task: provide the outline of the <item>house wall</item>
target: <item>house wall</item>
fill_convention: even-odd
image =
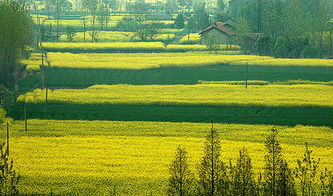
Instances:
[[[208,31],[207,31],[202,34],[201,35],[201,44],[206,45],[223,44],[231,44],[231,39],[226,35],[220,31],[216,29],[212,29]]]

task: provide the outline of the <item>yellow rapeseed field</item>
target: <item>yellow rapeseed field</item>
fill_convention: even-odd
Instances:
[[[199,66],[224,65],[240,65],[244,66],[247,62],[248,65],[269,66],[315,66],[313,67],[333,66],[333,59],[281,59],[270,57],[251,55],[226,55],[221,52],[217,53],[201,52],[188,52],[184,53],[81,53],[77,54],[69,53],[48,53],[47,58],[53,67],[89,68],[104,68],[137,69],[141,69],[165,67]],[[164,47],[162,43],[157,42],[153,43],[135,43],[126,42],[122,43],[48,43],[44,44],[45,47],[56,48],[60,50],[62,48],[71,47],[79,50],[80,48],[87,49],[97,47],[95,48],[106,49],[111,48],[132,49],[139,45],[142,49],[146,49],[150,48],[163,50]],[[174,48],[177,50],[183,47],[189,49],[202,50],[207,46],[191,46],[171,45],[170,51]],[[233,53],[240,53],[237,51],[229,51]]]
[[[164,47],[163,43],[159,42],[114,42],[94,43],[56,43],[46,42],[44,43],[43,44],[43,48],[47,50],[49,49],[58,50],[68,49],[80,51],[81,50],[107,50],[111,49],[116,50],[135,50],[139,51],[143,49],[163,50],[165,48]]]
[[[30,58],[25,60],[21,60],[21,63],[25,65],[26,65],[26,70],[39,70],[41,65],[42,65],[42,54],[38,53],[32,53]],[[46,66],[46,62],[44,62],[45,64]]]
[[[115,189],[119,193],[127,195],[166,195],[165,189],[167,184],[168,172],[168,167],[174,155],[175,150],[178,145],[183,145],[189,152],[190,169],[194,172],[203,152],[204,137],[209,132],[211,124],[205,123],[140,122],[106,121],[73,121],[41,120],[33,119],[28,121],[29,128],[28,132],[22,131],[24,124],[21,120],[11,123],[12,136],[10,151],[17,170],[22,176],[19,188],[22,194],[44,194],[48,193],[61,194],[96,194],[100,195],[108,194]],[[295,167],[296,160],[301,158],[304,148],[304,143],[308,142],[316,158],[320,158],[320,170],[327,168],[332,169],[333,151],[332,139],[333,130],[326,127],[298,126],[294,127],[276,126],[280,131],[280,140],[282,144],[284,156],[288,160],[291,167]],[[234,161],[238,155],[238,150],[244,146],[248,148],[253,164],[256,176],[262,170],[265,151],[264,142],[272,126],[265,125],[216,124],[214,126],[221,135],[222,158],[224,162]]]
[[[179,43],[185,44],[183,43],[189,43],[193,44],[194,43],[196,44],[200,42],[201,36],[199,33],[190,33],[188,36],[188,34],[184,36],[184,37],[180,39]]]
[[[333,86],[321,85],[252,85],[247,89],[239,85],[217,84],[199,84],[195,85],[106,85],[95,85],[85,89],[62,89],[50,91],[48,101],[79,104],[144,104],[172,105],[176,104],[203,105],[226,105],[230,104],[237,105],[255,105],[278,106],[320,106],[333,107]],[[42,89],[38,89],[18,97],[18,101],[23,102],[40,103],[44,101],[45,93]]]
[[[120,42],[137,41],[141,41],[141,39],[137,36],[135,32],[131,32],[113,31],[98,31],[94,33],[96,34],[95,35],[99,41],[100,42]],[[154,37],[154,41],[155,40],[163,41],[173,39],[175,35],[173,34],[159,34]],[[72,42],[83,42],[84,40],[84,34],[83,32],[79,32],[74,35]],[[86,35],[86,40],[91,40],[91,36],[92,32],[87,30]],[[59,41],[67,41],[67,35],[61,35],[59,39],[61,40]]]

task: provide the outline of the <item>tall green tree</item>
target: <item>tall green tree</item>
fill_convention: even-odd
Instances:
[[[298,160],[297,161],[297,167],[295,171],[296,177],[299,181],[300,183],[301,191],[302,195],[315,195],[319,194],[318,185],[318,180],[319,174],[318,170],[319,166],[319,159],[315,160],[312,154],[312,150],[309,149],[307,143],[305,146],[305,151],[302,159]]]
[[[183,28],[185,25],[185,19],[183,14],[181,13],[177,15],[177,17],[174,22],[175,27],[179,29]]]
[[[0,66],[0,80],[1,84],[9,88],[13,87],[15,79],[19,75],[20,67],[18,64],[18,60],[22,57],[25,47],[31,41],[32,33],[32,19],[25,5],[19,1],[13,0],[5,0],[0,2]]]
[[[246,49],[250,49],[252,46],[253,48],[252,43],[249,43],[248,40],[249,39],[248,34],[249,33],[252,31],[248,22],[246,18],[242,17],[238,17],[236,21],[236,30],[237,34],[240,39],[238,42],[242,47],[242,48],[246,50]]]
[[[265,190],[265,195],[279,196],[282,195],[295,195],[296,193],[294,184],[294,180],[291,172],[286,161],[284,160],[282,152],[282,148],[278,140],[277,141],[278,130],[273,128],[270,134],[267,138],[265,144],[267,150],[267,154],[265,156],[265,170],[263,176],[265,183],[264,192]]]
[[[188,159],[188,154],[185,148],[180,146],[177,149],[174,159],[171,164],[169,170],[169,171],[171,175],[169,179],[168,194],[170,195],[179,196],[183,196],[192,195],[193,193],[194,178],[189,168]]]
[[[194,13],[192,17],[189,20],[188,26],[191,26],[187,28],[190,29],[194,29],[197,31],[198,31],[202,30],[210,25],[210,19],[209,15],[206,10],[205,8],[205,4],[203,3],[198,3],[194,8]]]
[[[198,181],[198,191],[200,195],[208,195],[212,196],[216,195],[227,195],[228,191],[228,179],[226,165],[222,162],[221,157],[221,150],[220,139],[219,135],[216,130],[212,126],[210,133],[207,135],[204,148],[204,155],[198,167],[199,180]]]
[[[224,0],[217,0],[217,8],[220,12],[224,12],[226,8],[226,4]]]
[[[236,165],[232,168],[231,167],[232,179],[232,184],[231,189],[232,195],[236,196],[249,195],[255,195],[255,187],[256,189],[255,183],[252,162],[248,152],[246,148],[242,148],[239,152],[239,156],[237,159]]]

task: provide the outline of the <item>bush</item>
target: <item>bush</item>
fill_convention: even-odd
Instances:
[[[0,195],[17,195],[19,192],[17,188],[20,178],[20,176],[16,174],[15,170],[13,168],[13,161],[9,161],[9,155],[7,151],[3,148],[4,144],[0,145],[0,170],[1,170],[0,175]]]

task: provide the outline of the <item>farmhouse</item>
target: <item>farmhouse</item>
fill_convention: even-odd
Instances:
[[[215,22],[214,24],[208,27],[201,32],[201,44],[207,45],[224,44],[229,44],[233,43],[235,38],[236,38],[236,28],[228,23],[222,22]]]

